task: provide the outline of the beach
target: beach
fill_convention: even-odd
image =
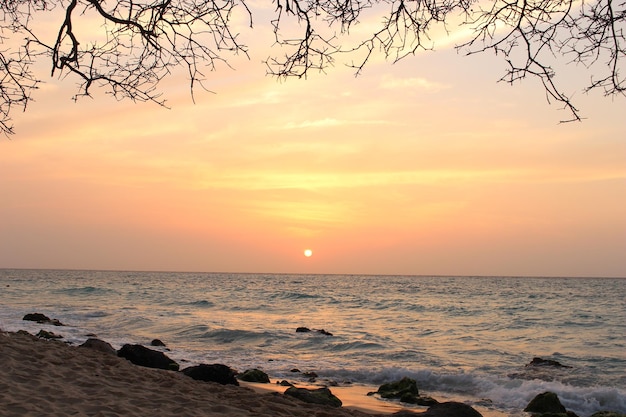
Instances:
[[[250,386],[221,385],[216,383],[196,381],[179,372],[147,368],[134,365],[125,359],[106,353],[86,348],[68,345],[60,341],[45,340],[25,333],[0,332],[0,356],[4,364],[0,369],[0,400],[3,416],[139,416],[265,416],[370,417],[374,414],[357,410],[358,405],[338,408],[309,404],[274,391],[274,387],[262,388],[257,384]]]
[[[566,409],[584,417],[606,409],[626,413],[623,336],[625,320],[623,298],[626,280],[555,278],[319,276],[303,275],[41,270],[0,270],[1,305],[0,329],[10,334],[2,339],[13,340],[20,329],[34,335],[44,329],[64,337],[61,342],[23,340],[12,349],[10,368],[2,369],[6,386],[4,402],[17,410],[11,415],[60,415],[72,415],[71,407],[97,404],[112,415],[119,415],[119,402],[134,394],[137,398],[124,405],[124,415],[132,415],[137,404],[168,416],[198,407],[203,412],[188,415],[209,415],[214,407],[233,408],[232,413],[246,413],[250,404],[298,404],[288,415],[296,415],[304,404],[281,394],[287,389],[275,383],[285,380],[299,387],[319,388],[326,386],[343,402],[343,410],[389,415],[404,408],[420,413],[428,408],[366,395],[384,384],[408,378],[415,381],[421,395],[443,402],[460,401],[478,410],[484,417],[525,416],[524,409],[536,395],[548,391],[556,393]],[[115,356],[93,361],[101,367],[90,371],[82,362],[72,365],[75,356],[94,355],[77,346],[95,336],[119,351],[125,344],[151,346],[152,339],[160,339],[166,346],[154,347],[185,368],[202,364],[222,364],[241,372],[257,368],[269,376],[271,384],[246,385],[255,393],[270,396],[231,404],[229,398],[243,399],[240,388],[216,386],[208,390],[203,382],[199,395],[192,388],[167,388],[183,375],[141,368]],[[160,379],[149,383],[113,382],[113,403],[102,396],[123,369],[134,375],[158,375]],[[528,366],[535,357],[556,361],[565,366]],[[42,313],[51,319],[47,324],[23,319],[29,313]],[[143,395],[133,391],[153,384],[155,393],[164,385],[166,393]],[[68,384],[64,380],[87,381],[72,390]],[[38,355],[58,345],[68,350]],[[157,405],[173,394],[177,398],[166,406]],[[198,382],[182,379],[184,383],[196,386]]]

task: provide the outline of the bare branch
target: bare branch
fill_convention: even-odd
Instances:
[[[580,112],[558,82],[555,68],[568,64],[580,64],[591,72],[590,80],[581,90],[587,92],[598,89],[608,96],[625,95],[626,4],[624,0],[480,0],[274,0],[275,15],[272,21],[276,53],[266,59],[268,74],[279,77],[306,77],[311,71],[324,72],[344,55],[353,57],[349,65],[359,75],[376,52],[393,62],[434,48],[434,34],[456,30],[457,24],[474,29],[473,36],[458,47],[470,54],[492,52],[503,57],[508,69],[500,81],[515,83],[530,77],[540,80],[548,101],[559,103],[569,112],[569,120],[581,120]],[[149,101],[166,106],[158,85],[178,67],[186,68],[192,99],[196,88],[205,88],[207,71],[215,71],[220,65],[229,66],[228,57],[240,54],[248,56],[248,47],[240,42],[234,19],[237,12],[246,15],[252,28],[253,12],[243,0],[0,0],[0,42],[5,48],[0,51],[0,131],[11,134],[10,113],[16,106],[25,109],[40,80],[33,75],[31,67],[36,58],[50,59],[53,76],[76,79],[79,84],[74,99],[90,95],[93,88],[99,88],[121,100]],[[367,10],[369,16],[379,13],[379,26],[369,35],[352,45],[342,44]],[[46,39],[35,27],[33,21],[46,13],[59,15],[58,29],[52,39]],[[97,28],[78,23],[99,21]],[[93,38],[94,28],[100,32]]]

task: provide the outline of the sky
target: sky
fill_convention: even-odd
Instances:
[[[323,74],[283,81],[267,76],[263,61],[272,51],[262,25],[247,33],[251,59],[235,58],[232,69],[222,67],[208,75],[209,92],[197,91],[193,101],[185,78],[174,75],[162,85],[170,110],[151,103],[118,102],[100,92],[74,103],[71,99],[76,84],[71,78],[57,79],[43,73],[44,82],[25,113],[14,113],[15,136],[0,139],[0,268],[38,268],[283,273],[626,277],[626,99],[576,91],[589,76],[569,67],[558,78],[570,90],[585,120],[581,123],[558,123],[568,115],[556,104],[549,104],[540,83],[530,79],[511,85],[496,82],[504,74],[505,62],[488,54],[467,57],[453,50],[451,41],[442,40],[434,51],[419,53],[394,64],[377,56],[358,78],[341,62]]]

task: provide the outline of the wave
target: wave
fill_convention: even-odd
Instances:
[[[280,293],[273,294],[269,297],[276,299],[295,300],[314,299],[318,299],[323,297],[322,295],[305,293],[299,292],[278,292]]]
[[[204,325],[195,325],[179,331],[175,333],[175,337],[189,340],[192,344],[195,342],[205,342],[209,340],[217,344],[232,344],[236,343],[247,344],[253,342],[266,344],[270,343],[277,338],[277,334],[272,332],[264,331],[259,332],[255,331],[223,328],[214,329]]]
[[[336,352],[357,351],[383,350],[387,348],[380,344],[373,342],[354,341],[352,342],[348,342],[332,344],[329,349],[331,351]]]
[[[99,287],[89,286],[79,287],[64,288],[56,290],[50,291],[54,294],[73,296],[98,295],[108,295],[116,293],[116,291],[112,289]]]
[[[208,308],[213,307],[216,305],[212,302],[207,300],[202,300],[192,301],[184,304],[191,306],[202,308]]]
[[[431,369],[411,370],[399,367],[388,367],[379,369],[363,370],[329,369],[317,372],[321,377],[337,380],[345,380],[363,384],[377,386],[381,384],[407,377],[415,379],[421,393],[435,398],[442,397],[453,397],[466,402],[477,404],[486,402],[496,408],[511,413],[521,412],[536,395],[548,391],[555,392],[566,409],[582,417],[587,417],[598,411],[608,410],[626,414],[626,390],[608,386],[578,387],[556,381],[530,380],[492,376],[469,372],[447,373],[440,373]]]

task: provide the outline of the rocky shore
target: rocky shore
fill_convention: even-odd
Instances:
[[[333,387],[298,387],[285,380],[271,384],[269,376],[259,369],[250,369],[240,373],[224,364],[202,364],[184,367],[152,347],[165,348],[165,343],[155,338],[149,347],[130,343],[117,350],[105,341],[92,337],[79,346],[71,346],[62,341],[62,336],[49,330],[41,330],[36,336],[25,332],[9,333],[0,331],[0,356],[4,363],[0,370],[0,414],[8,416],[166,416],[222,416],[365,417],[389,415],[420,415],[432,417],[483,417],[479,411],[465,404],[454,402],[441,402],[420,393],[414,380],[407,378],[380,386],[378,390],[351,399],[346,406],[332,391]],[[554,393],[539,393],[523,411],[534,417],[581,417],[564,408]],[[62,323],[42,315],[32,314],[23,319],[60,327]],[[526,366],[557,367],[567,366],[554,361],[535,358]],[[596,413],[591,417],[626,417],[620,414],[608,411]],[[371,396],[383,400],[387,407],[368,407],[372,402]],[[402,404],[422,406],[420,411],[404,409]]]

